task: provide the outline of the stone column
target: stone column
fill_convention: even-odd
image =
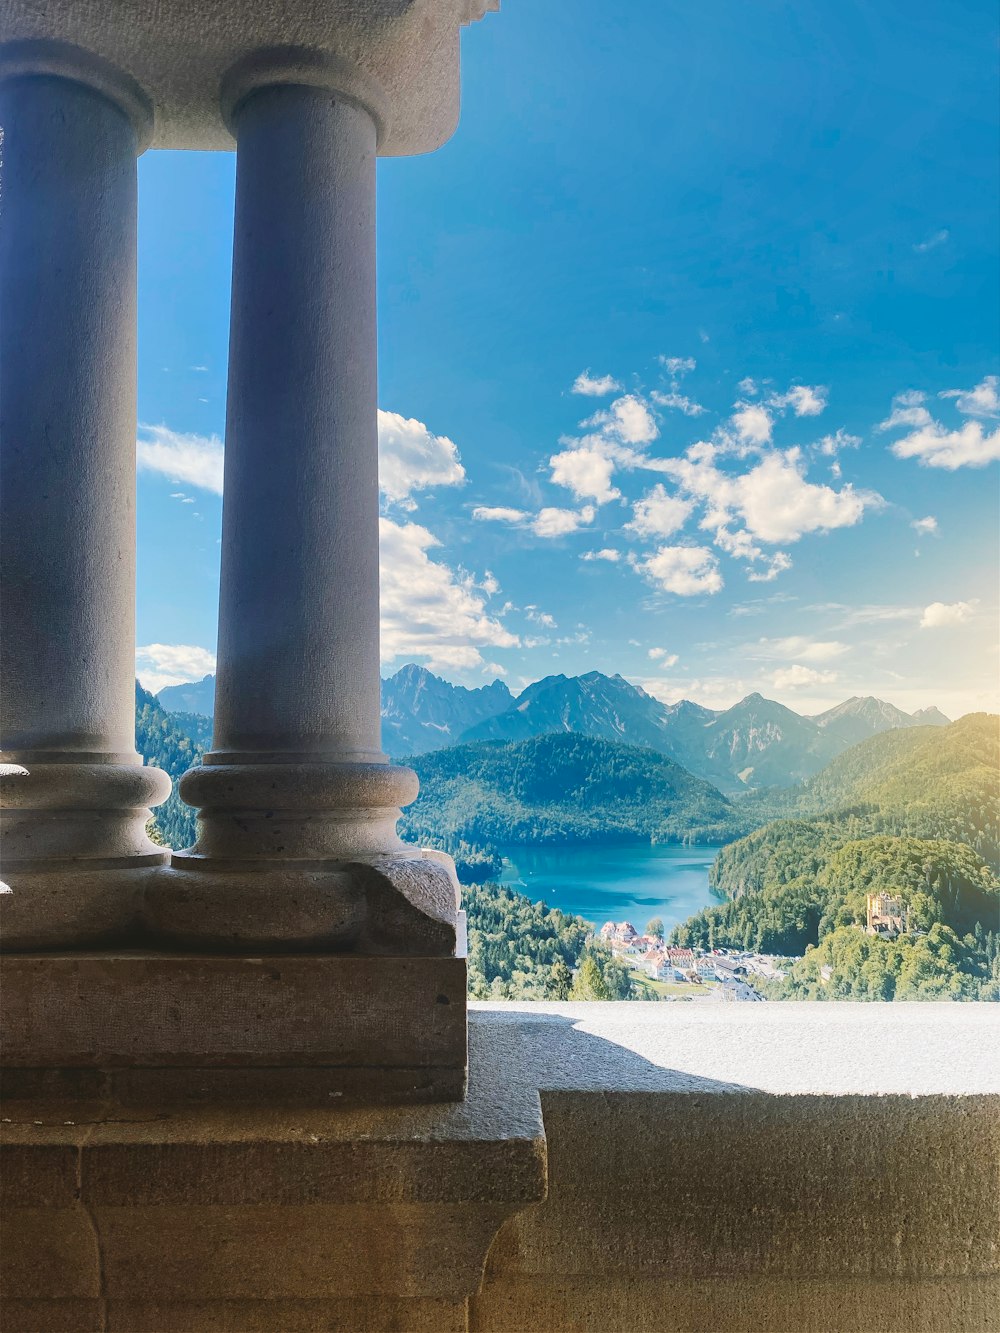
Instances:
[[[148,103],[127,77],[82,51],[48,42],[20,42],[0,51],[0,123],[3,127],[3,216],[0,228],[0,435],[2,439],[0,590],[2,610],[0,717],[4,859],[3,938],[6,949],[61,948],[125,939],[135,920],[144,879],[166,856],[144,834],[150,810],[170,793],[166,774],[143,766],[134,739],[134,599],[136,363],[136,157],[152,130]]]
[[[238,147],[217,687],[213,750],[182,781],[181,796],[199,809],[199,838],[190,853],[178,854],[150,900],[150,922],[163,937],[200,947],[361,949],[384,948],[450,952],[454,946],[455,888],[446,868],[401,845],[395,831],[400,805],[415,799],[418,783],[410,770],[389,765],[380,747],[375,241],[375,165],[380,114],[378,94],[358,74],[327,62],[320,66],[259,59],[227,79],[228,120]],[[406,876],[403,899],[420,900],[400,938],[375,923],[374,884]]]

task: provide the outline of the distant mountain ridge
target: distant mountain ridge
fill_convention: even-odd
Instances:
[[[163,708],[169,712],[196,714],[210,718],[214,715],[215,675],[206,675],[199,681],[164,687],[155,696]]]
[[[873,696],[856,697],[810,718],[754,692],[727,710],[713,710],[686,700],[668,706],[617,674],[611,676],[595,671],[572,677],[558,674],[535,681],[514,697],[502,680],[474,689],[452,684],[422,667],[410,663],[382,682],[383,746],[393,759],[423,754],[457,745],[493,740],[515,742],[556,734],[574,734],[653,749],[726,794],[769,787],[786,787],[809,778],[850,746],[887,730],[948,725],[948,719],[933,706],[911,715]],[[215,679],[206,677],[195,685],[166,687],[158,697],[167,710],[211,714]]]
[[[394,757],[424,753],[456,744],[468,730],[507,710],[513,704],[513,697],[505,684],[497,679],[487,686],[472,689],[454,685],[413,664],[408,664],[382,683],[382,725],[383,747]]]

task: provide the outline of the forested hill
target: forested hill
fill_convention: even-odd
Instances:
[[[997,879],[1000,742],[997,717],[974,713],[947,727],[879,735],[854,747],[785,801],[804,817],[778,819],[722,849],[712,869],[712,881],[731,901],[698,914],[673,932],[678,943],[751,947],[792,954],[819,945],[792,973],[789,993],[854,997],[859,998],[1000,997],[1000,884]],[[910,910],[911,932],[892,942],[871,939],[856,928],[865,922],[866,894],[882,890],[902,899]]]
[[[730,802],[711,786],[665,757],[645,749],[563,733],[519,742],[489,742],[460,746],[409,760],[419,775],[422,790],[416,803],[404,813],[402,835],[411,841],[458,842],[493,847],[507,843],[711,841],[728,834],[733,814]]]
[[[764,823],[759,815],[805,817],[855,814],[866,818],[873,832],[895,832],[960,841],[972,847],[994,866],[1000,862],[1000,808],[998,804],[998,775],[1000,771],[1000,731],[997,716],[972,713],[945,727],[933,726],[885,732],[853,746],[811,779],[790,790],[752,796],[739,805],[749,823]]]
[[[165,845],[179,849],[189,847],[195,839],[195,811],[181,801],[177,793],[177,785],[180,778],[189,768],[200,762],[208,743],[204,718],[191,718],[191,728],[198,740],[181,727],[181,716],[167,713],[157,699],[136,683],[136,747],[147,763],[165,770],[172,778],[173,786],[169,799],[154,811],[154,825]]]

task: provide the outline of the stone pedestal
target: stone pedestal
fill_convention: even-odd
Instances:
[[[137,920],[145,878],[166,856],[144,834],[150,807],[166,799],[170,781],[161,771],[143,767],[134,745],[134,641],[136,341],[136,154],[151,130],[151,114],[142,93],[125,77],[84,53],[0,47],[0,122],[3,126],[3,220],[0,226],[0,526],[0,605],[3,621],[0,637],[0,795],[4,841],[3,874],[9,891],[0,895],[4,949],[69,948],[126,939]]]

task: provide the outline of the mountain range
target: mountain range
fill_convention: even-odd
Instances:
[[[488,741],[516,742],[564,732],[651,749],[728,794],[767,787],[785,787],[812,777],[840,753],[868,737],[901,728],[948,725],[948,719],[934,707],[910,714],[872,696],[856,696],[816,716],[804,716],[755,692],[726,710],[713,710],[686,700],[668,706],[617,674],[608,676],[596,671],[573,677],[554,675],[530,684],[515,697],[502,681],[474,689],[451,684],[423,668],[409,663],[382,683],[383,746],[393,759],[423,754],[460,744]],[[215,681],[209,675],[196,684],[166,687],[157,696],[165,709],[210,715]]]

